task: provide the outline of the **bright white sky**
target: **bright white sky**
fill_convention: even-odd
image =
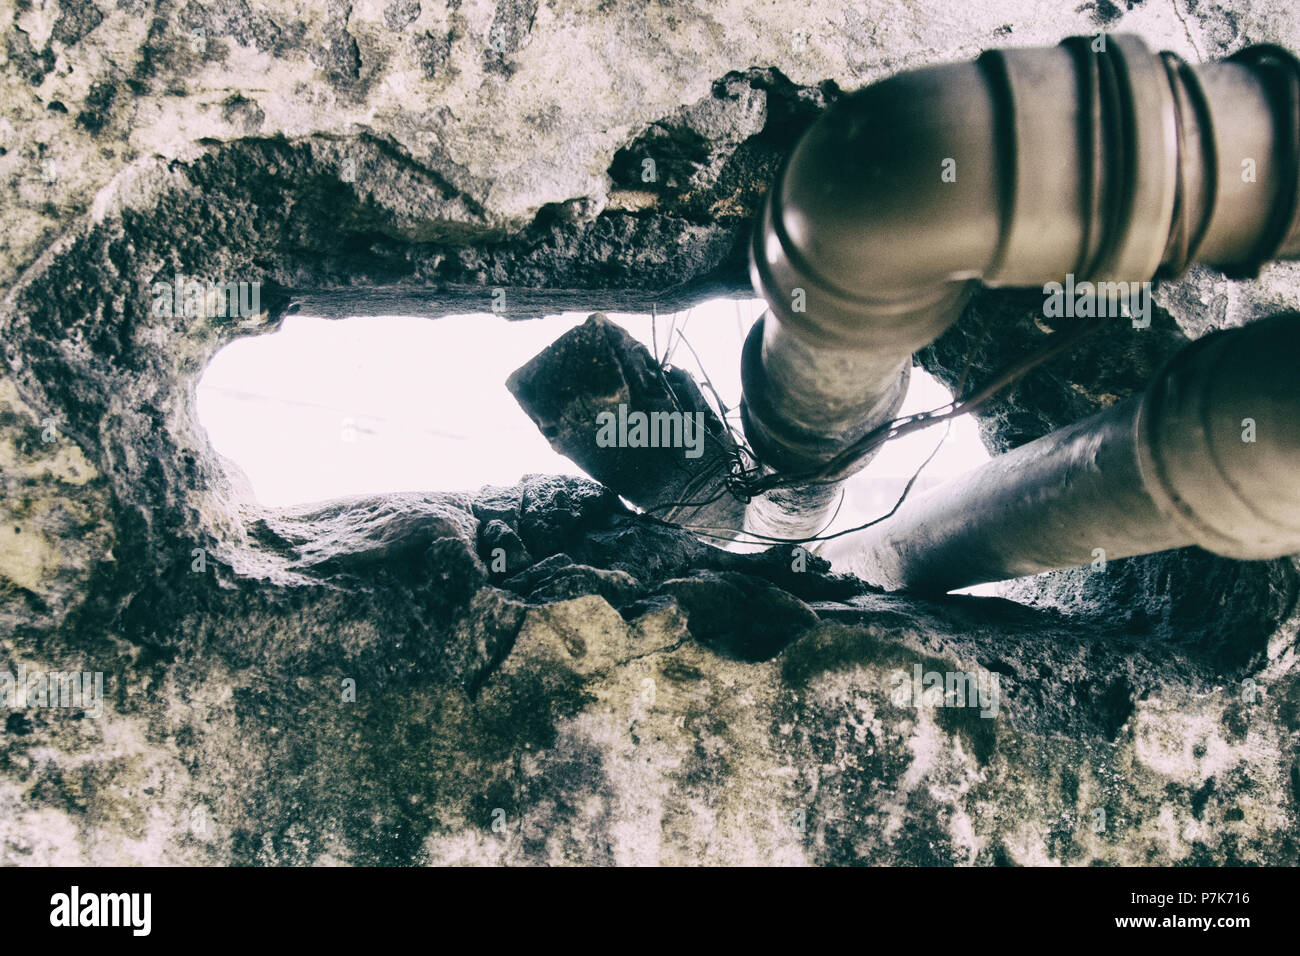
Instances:
[[[198,414],[216,449],[243,467],[259,500],[266,505],[288,505],[348,495],[406,490],[473,490],[485,484],[511,484],[528,472],[582,474],[572,462],[554,452],[503,385],[509,374],[587,316],[568,313],[540,320],[512,322],[487,314],[427,318],[400,316],[328,320],[299,315],[287,317],[280,332],[231,342],[213,360],[198,386]],[[714,300],[683,313],[658,317],[658,344],[665,350],[674,321],[698,354],[720,394],[731,407],[739,404],[739,355],[744,334],[763,309],[761,301]],[[898,490],[942,435],[942,425],[890,443],[863,474],[878,496],[883,479],[896,479]],[[942,452],[926,470],[926,485],[973,467],[988,459],[971,420],[957,419]],[[945,389],[918,368],[902,414],[938,407],[951,399]],[[610,317],[651,348],[651,317],[611,313]],[[679,342],[671,362],[701,377],[691,351]],[[847,497],[844,519],[856,511]]]

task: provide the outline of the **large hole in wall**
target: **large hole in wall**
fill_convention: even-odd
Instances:
[[[504,385],[508,375],[586,317],[578,312],[515,322],[490,314],[453,315],[435,319],[410,316],[373,316],[336,319],[291,314],[275,334],[236,340],[216,354],[198,385],[198,414],[215,449],[243,470],[259,504],[283,506],[353,495],[408,491],[472,491],[486,484],[509,485],[528,473],[582,474],[575,464],[553,451]],[[732,412],[731,422],[739,430],[739,356],[744,336],[762,311],[762,300],[713,300],[682,312],[657,316],[609,314],[648,347],[703,381],[705,373]],[[832,530],[851,527],[886,511],[943,435],[938,427],[893,442],[850,485]],[[988,459],[973,421],[959,419],[912,492],[916,494]],[[917,367],[902,414],[938,407],[952,399],[948,390]]]

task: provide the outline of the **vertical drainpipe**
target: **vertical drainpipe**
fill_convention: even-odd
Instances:
[[[1250,47],[1228,59],[1191,67],[1170,53],[1153,54],[1134,36],[1072,37],[1057,47],[986,52],[973,62],[917,69],[871,85],[837,102],[805,133],[771,188],[751,243],[751,277],[770,309],[751,331],[742,353],[743,419],[747,439],[765,468],[782,475],[813,472],[869,431],[894,417],[902,401],[914,352],[933,341],[956,320],[978,281],[991,286],[1034,287],[1074,274],[1076,281],[1138,282],[1180,274],[1192,260],[1209,263],[1236,277],[1253,275],[1268,259],[1300,256],[1300,64],[1289,52],[1273,46]],[[746,511],[745,530],[774,537],[801,538],[820,532],[839,493],[836,485],[808,484],[757,497]]]

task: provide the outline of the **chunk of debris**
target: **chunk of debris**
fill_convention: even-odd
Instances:
[[[574,461],[591,476],[653,516],[704,531],[727,535],[742,525],[744,504],[727,492],[724,486],[736,448],[729,433],[689,374],[680,369],[662,367],[644,346],[601,313],[593,313],[583,325],[569,331],[510,376],[506,385],[555,450]]]

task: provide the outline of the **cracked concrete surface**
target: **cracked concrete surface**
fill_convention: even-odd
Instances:
[[[908,66],[1103,29],[1131,31],[1194,60],[1265,41],[1300,49],[1300,13],[1278,2],[1235,11],[1194,3],[861,4],[429,2],[330,3],[309,11],[269,0],[221,4],[30,0],[6,6],[0,202],[0,347],[0,668],[103,671],[105,715],[38,707],[6,711],[0,753],[0,859],[12,863],[1296,863],[1300,760],[1295,562],[1234,564],[1190,550],[1025,582],[1013,601],[959,596],[926,602],[876,593],[779,548],[760,556],[722,553],[671,526],[628,514],[597,484],[535,476],[472,496],[430,492],[262,510],[211,448],[193,413],[194,384],[211,355],[234,336],[269,332],[293,308],[331,315],[484,310],[503,288],[511,319],[576,309],[662,309],[745,290],[744,236],[768,181],[799,132],[839,93]],[[1300,270],[1280,263],[1248,282],[1201,270],[1160,287],[1149,337],[1109,337],[1045,366],[988,409],[981,424],[992,447],[1015,445],[1130,393],[1180,341],[1300,303]],[[950,380],[992,322],[1001,336],[972,362],[972,381],[1044,334],[1017,292],[987,292],[920,361]],[[261,283],[261,313],[246,319],[156,314],[150,289],[179,275]],[[998,714],[898,702],[896,677],[915,669],[997,678]],[[485,561],[500,546],[508,556],[504,573]]]

